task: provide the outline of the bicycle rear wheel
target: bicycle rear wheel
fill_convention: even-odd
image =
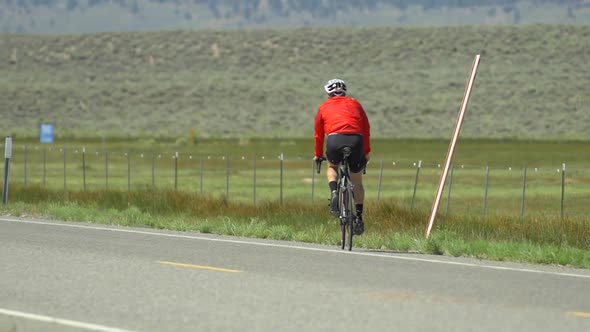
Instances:
[[[345,246],[350,252],[352,250],[352,246],[353,240],[352,242],[353,234],[353,225],[352,221],[350,217],[345,217],[341,223],[341,249],[345,250]]]
[[[348,220],[346,216],[346,209],[347,193],[346,191],[342,191],[340,195],[340,199],[339,203],[340,209],[340,218],[339,216],[340,221],[341,235],[341,249],[344,249],[346,245],[347,235],[347,224]]]
[[[352,213],[352,193],[347,188],[347,198],[346,209],[347,213],[346,218],[347,219],[346,226],[347,239],[348,251],[352,251],[353,237],[353,226],[354,216]]]
[[[351,251],[352,249],[353,237],[353,224],[352,217],[349,216],[348,219],[347,225],[348,247],[348,251]]]
[[[340,224],[341,232],[341,249],[344,249],[346,245],[346,234],[347,236],[346,226],[345,222],[341,220]]]
[[[341,242],[341,249],[347,248],[350,252],[352,249],[353,224],[352,203],[352,194],[349,188],[341,192],[340,210]]]

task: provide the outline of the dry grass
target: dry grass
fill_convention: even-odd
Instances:
[[[273,233],[277,227],[287,227],[295,232],[305,231],[314,226],[324,224],[331,219],[324,204],[309,204],[298,202],[264,202],[257,205],[238,203],[202,195],[171,190],[114,191],[68,192],[41,189],[37,187],[15,187],[9,195],[15,201],[37,204],[52,202],[71,202],[83,207],[92,207],[98,210],[114,209],[120,211],[124,211],[132,207],[149,215],[158,216],[173,216],[181,214],[200,219],[226,218],[234,223],[256,225],[265,229],[270,228]],[[496,217],[485,219],[460,216],[441,216],[437,217],[435,228],[439,231],[451,233],[466,241],[486,241],[524,243],[555,246],[569,246],[581,249],[590,249],[590,224],[583,218],[576,219],[545,217],[526,218],[522,221],[514,217]],[[371,233],[386,234],[399,232],[416,234],[424,231],[429,211],[412,210],[402,207],[392,202],[367,202],[367,219],[370,223]]]

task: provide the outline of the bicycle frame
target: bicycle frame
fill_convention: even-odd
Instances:
[[[348,162],[348,158],[351,154],[351,150],[348,146],[342,149],[343,156],[343,160],[338,166],[338,199],[340,212],[339,217],[341,229],[341,249],[345,249],[346,244],[350,252],[352,248],[353,223],[356,218],[356,215],[354,207],[354,186],[350,177],[350,170]]]
[[[342,150],[343,161],[337,167],[338,174],[337,183],[337,190],[339,209],[339,215],[341,234],[341,249],[343,249],[347,246],[348,250],[352,251],[353,224],[356,218],[356,211],[354,207],[354,186],[351,180],[348,159],[352,151],[350,147],[344,147]],[[323,158],[316,160],[317,173],[319,173]]]

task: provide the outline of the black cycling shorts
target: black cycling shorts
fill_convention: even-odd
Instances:
[[[332,134],[327,136],[326,147],[326,156],[329,162],[333,164],[337,164],[341,162],[343,158],[341,153],[342,149],[347,146],[351,148],[351,154],[349,157],[349,165],[351,173],[358,173],[366,166],[367,162],[364,153],[364,143],[362,135],[358,134]]]

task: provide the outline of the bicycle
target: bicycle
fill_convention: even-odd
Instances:
[[[352,250],[353,237],[354,233],[354,223],[356,220],[356,210],[354,207],[354,186],[351,180],[348,159],[351,153],[351,147],[344,147],[341,152],[343,157],[342,161],[338,166],[337,192],[339,213],[338,216],[340,222],[341,236],[341,249],[343,249],[347,246],[348,251]],[[317,168],[317,172],[319,175],[321,168],[321,164],[324,158],[316,159]]]

